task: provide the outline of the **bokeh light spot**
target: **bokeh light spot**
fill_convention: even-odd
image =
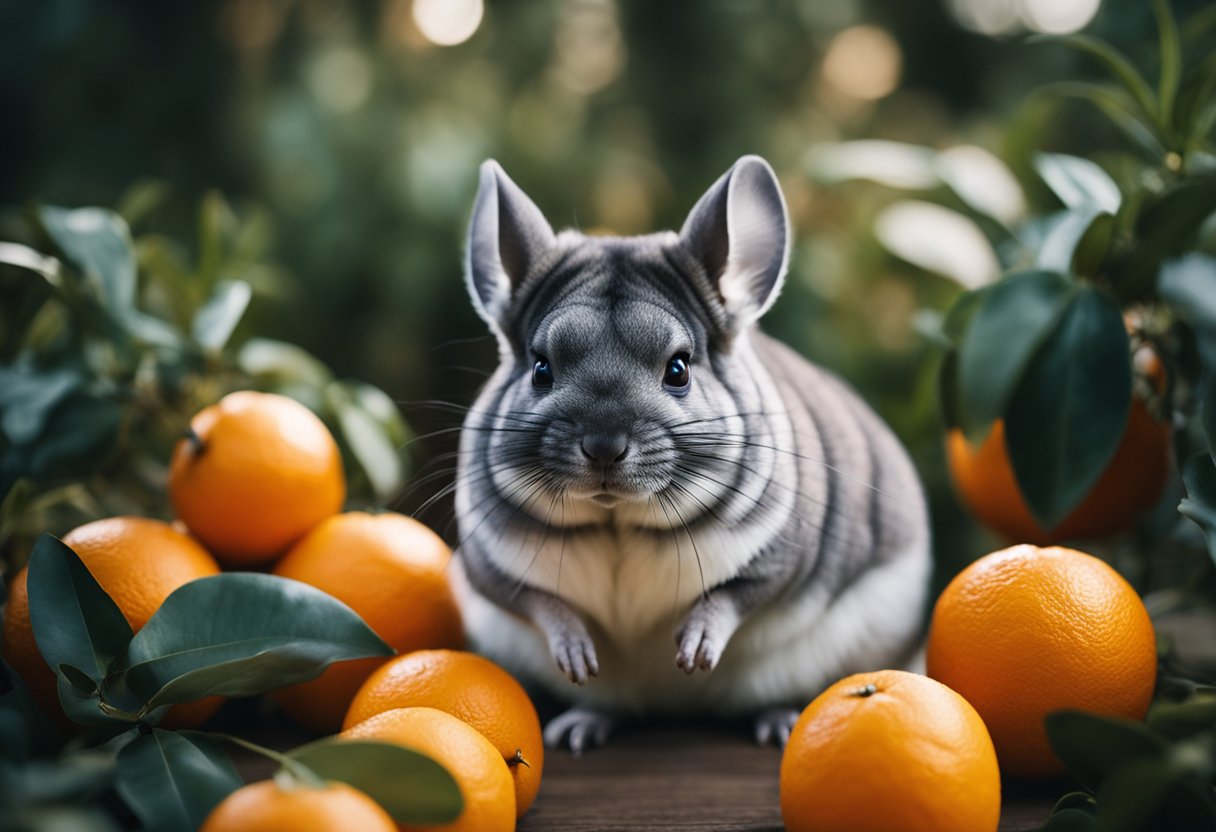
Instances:
[[[457,45],[469,39],[477,30],[482,20],[484,9],[482,0],[415,0],[413,7],[413,19],[421,34],[435,44],[446,46]]]
[[[876,26],[862,25],[840,31],[830,42],[822,66],[823,77],[835,89],[852,98],[864,101],[871,101],[883,98],[895,90],[898,85],[902,68],[902,53],[896,41],[886,30]]]

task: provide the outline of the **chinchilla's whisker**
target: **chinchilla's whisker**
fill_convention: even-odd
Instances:
[[[814,458],[786,448],[754,442],[742,435],[707,433],[703,434],[686,433],[682,436],[693,437],[695,441],[705,442],[705,447],[746,447],[762,449],[785,454],[815,464],[820,465],[887,499],[908,505],[907,501],[876,486],[822,459]]]
[[[538,543],[536,549],[520,577],[511,597],[513,598],[521,591],[530,572],[544,548],[544,536],[543,528],[540,534],[541,539]],[[543,526],[547,528],[552,517],[553,510],[562,492],[555,491],[550,499]],[[519,554],[521,554],[530,538],[530,533],[521,544]],[[553,483],[546,481],[541,484],[542,489],[551,487]]]
[[[662,494],[657,495],[664,502],[669,504],[677,519],[684,530],[691,546],[697,563],[700,576],[701,588],[701,598],[708,598],[708,589],[705,580],[704,569],[699,550],[696,543],[695,537],[687,523],[680,512],[678,506],[672,501]],[[673,526],[673,536],[675,531]]]

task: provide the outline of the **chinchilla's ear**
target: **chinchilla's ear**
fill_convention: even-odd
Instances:
[[[768,163],[758,156],[749,155],[741,158],[705,193],[692,209],[680,232],[680,243],[703,267],[715,287],[733,327],[739,330],[766,312],[778,296],[788,265],[791,235],[785,202],[776,177]]]
[[[466,278],[472,299],[481,317],[495,329],[499,329],[503,315],[515,290],[554,242],[553,231],[538,208],[508,176],[494,160],[487,160],[481,165],[478,191],[469,227],[467,246]]]

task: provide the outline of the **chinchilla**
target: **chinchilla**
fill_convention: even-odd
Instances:
[[[716,181],[694,206],[680,231],[633,237],[594,237],[570,230],[555,234],[537,207],[494,161],[484,162],[468,235],[466,277],[473,304],[498,340],[499,365],[464,418],[455,486],[459,545],[453,575],[473,647],[574,705],[545,726],[546,742],[575,750],[604,741],[616,720],[630,715],[754,715],[757,741],[784,743],[800,709],[828,684],[851,672],[909,665],[919,653],[930,566],[930,537],[923,490],[905,450],[883,422],[847,384],[761,332],[756,323],[779,295],[788,265],[791,231],[783,196],[772,169],[761,157],[744,156]]]

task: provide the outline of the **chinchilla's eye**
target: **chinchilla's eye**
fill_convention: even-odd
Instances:
[[[668,361],[663,380],[664,387],[672,392],[681,393],[686,391],[690,384],[690,357],[688,353],[682,352],[675,355]]]
[[[554,382],[552,369],[549,361],[546,357],[538,355],[534,363],[532,375],[532,382],[535,388],[540,389],[548,389],[552,387]]]

